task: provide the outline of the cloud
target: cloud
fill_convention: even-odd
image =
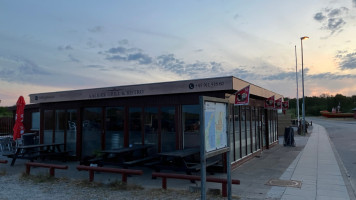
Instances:
[[[9,56],[5,57],[0,56],[0,80],[10,83],[16,83],[24,85],[28,84],[41,86],[52,87],[65,87],[72,88],[73,86],[80,87],[78,86],[87,87],[94,84],[104,85],[107,84],[105,79],[102,79],[94,77],[88,77],[86,73],[78,74],[74,73],[70,70],[65,71],[61,69],[53,68],[48,68],[42,67],[38,65],[33,61],[29,59],[22,57]]]
[[[93,69],[104,71],[108,71],[108,70],[105,66],[99,65],[87,65],[85,66],[84,67],[84,68]]]
[[[318,12],[320,13],[316,13],[314,17],[315,20],[319,21],[323,21],[326,17],[327,16],[324,16],[322,12]]]
[[[340,60],[339,65],[339,69],[344,70],[349,70],[356,69],[356,52],[350,53],[349,53],[346,51],[339,51],[337,55],[335,57]]]
[[[270,75],[266,75],[268,76],[263,77],[263,80],[279,80],[294,79],[296,78],[296,73],[294,72],[281,72],[276,74]]]
[[[346,22],[341,18],[331,18],[327,20],[329,21],[328,22],[327,29],[332,30],[330,31],[335,32],[337,30],[341,29],[344,24],[345,26]]]
[[[347,16],[349,9],[345,7],[344,7],[332,9],[327,8],[325,9],[321,12],[316,13],[313,18],[318,22],[321,23],[321,29],[327,30],[330,32],[330,36],[336,32],[340,32],[344,29],[342,29],[346,23],[347,22],[343,19]]]
[[[174,57],[174,54],[167,54],[165,55],[161,55],[156,58],[156,62],[158,66],[165,70],[174,72],[178,74],[182,74],[185,73],[185,65],[184,61],[181,60]]]
[[[60,51],[69,50],[73,50],[73,49],[71,45],[68,45],[64,46],[60,46],[56,48]]]
[[[347,75],[333,73],[329,72],[325,72],[327,73],[323,73],[310,75],[307,76],[308,79],[316,79],[333,80],[337,80],[348,79],[352,79],[356,78],[356,75],[346,74]]]
[[[138,52],[137,53],[129,54],[128,53],[127,60],[130,61],[136,61],[140,64],[148,64],[152,63],[152,58],[146,54],[145,54]]]
[[[355,6],[356,8],[356,0],[352,0],[354,8]]]
[[[122,39],[124,40],[120,40],[118,43],[121,45],[128,45],[129,43],[127,39]]]
[[[29,82],[32,80],[36,79],[36,77],[43,75],[49,75],[53,74],[43,68],[40,67],[32,61],[28,59],[19,57],[0,57],[0,79],[3,80],[10,82]]]
[[[136,62],[143,65],[151,64],[152,63],[152,59],[148,54],[142,53],[142,50],[137,48],[127,48],[122,46],[118,46],[120,47],[111,48],[107,51],[104,54],[106,54],[106,59],[112,61],[131,61]],[[103,54],[102,52],[99,52],[99,54]]]
[[[103,28],[102,26],[94,26],[96,27],[89,28],[88,31],[94,33],[100,32],[104,29]]]
[[[96,39],[91,38],[90,37],[86,43],[86,45],[90,48],[99,48],[97,47],[102,48],[103,46],[103,45],[95,40]]]
[[[70,61],[78,63],[81,61],[73,56],[74,55],[68,54],[68,59],[69,57]]]

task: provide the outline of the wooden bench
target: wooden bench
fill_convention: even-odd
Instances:
[[[187,171],[190,172],[197,172],[201,170],[201,164],[199,163],[187,163],[188,167],[187,165]],[[218,164],[221,161],[217,160],[207,160],[206,162],[206,166],[207,168],[214,165]]]
[[[38,167],[49,168],[49,175],[52,177],[54,177],[55,173],[55,169],[68,169],[68,166],[66,165],[51,164],[45,163],[28,162],[27,164],[26,162],[26,174],[30,175],[30,168],[33,167]]]
[[[140,170],[124,169],[116,168],[98,167],[79,165],[78,164],[77,169],[78,171],[85,170],[85,171],[89,171],[89,180],[91,183],[94,179],[94,172],[103,172],[114,173],[118,173],[122,174],[122,182],[127,183],[127,176],[130,175],[142,175],[144,171]]]
[[[158,158],[158,156],[154,155],[155,156],[150,156],[139,159],[137,159],[130,161],[123,162],[122,165],[125,167],[140,165],[146,162],[154,160]]]
[[[40,151],[40,154],[37,156],[43,160],[47,158],[51,159],[55,158],[59,158],[64,161],[67,161],[67,157],[70,155],[68,154],[72,151],[68,151],[54,152],[50,152]]]
[[[6,160],[0,160],[0,163],[5,164],[9,162]]]
[[[156,178],[158,177],[162,178],[162,187],[163,189],[167,189],[167,180],[168,178],[175,179],[182,179],[194,181],[200,181],[201,179],[201,177],[200,176],[192,175],[181,174],[165,173],[161,173],[153,172],[152,174],[152,178]],[[227,197],[227,180],[222,178],[208,177],[206,177],[206,181],[209,182],[221,183],[222,185],[222,195],[223,197]],[[240,180],[232,179],[232,184],[240,184]]]
[[[31,161],[32,162],[36,159],[38,158],[38,154],[35,154],[35,152],[30,152],[32,153],[29,153],[25,155],[20,155],[16,158],[21,159],[27,159]],[[4,153],[3,156],[5,156],[9,158],[14,158],[15,154],[16,153]]]

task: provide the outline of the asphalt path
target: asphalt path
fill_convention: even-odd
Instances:
[[[331,141],[333,144],[344,167],[346,171],[346,175],[347,175],[353,189],[354,194],[356,190],[356,119],[349,118],[347,119],[332,119],[321,117],[307,117],[306,120],[311,121],[320,125],[324,127],[328,133]]]

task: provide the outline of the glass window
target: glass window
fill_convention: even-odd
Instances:
[[[175,116],[175,107],[162,107],[161,110],[161,151],[163,152],[167,152],[172,151],[176,149],[176,135]]]
[[[266,145],[266,120],[265,111],[263,108],[261,111],[262,112],[261,115],[262,113],[261,119],[262,117],[262,146],[265,147]]]
[[[255,107],[251,107],[252,111],[252,122],[251,120],[252,126],[252,151],[255,152],[256,150],[256,129],[257,123],[256,125],[257,120],[256,118]]]
[[[252,143],[251,138],[251,111],[249,106],[244,107],[246,108],[246,133],[247,149],[247,155],[251,154],[252,153],[251,150]]]
[[[54,125],[54,121],[53,110],[45,110],[44,113],[44,128],[43,143],[45,144],[49,144],[53,143],[53,137]]]
[[[156,107],[146,107],[144,110],[144,129],[145,137],[144,135],[145,144],[154,145],[153,151],[149,152],[150,153],[157,153],[158,151],[158,108]]]
[[[241,139],[240,131],[240,121],[239,112],[240,108],[239,106],[235,106],[234,109],[235,116],[234,117],[234,125],[235,130],[234,134],[235,138],[235,160],[239,160],[241,158],[240,145],[240,137]]]
[[[240,121],[241,127],[241,156],[243,157],[247,155],[246,152],[247,154],[246,147],[246,141],[247,143],[246,138],[246,113],[245,106],[242,106],[241,109],[241,116],[240,120],[242,121]]]
[[[55,113],[55,143],[64,143],[64,132],[66,124],[65,117],[65,111],[63,110],[56,110]]]
[[[108,149],[114,149],[123,148],[124,146],[124,127],[125,111],[124,107],[110,107],[106,108],[106,122],[105,143],[105,148]]]
[[[39,130],[40,128],[40,112],[33,112],[32,115],[32,119],[31,130]]]
[[[233,125],[234,123],[234,118],[232,114],[234,112],[231,110],[229,110],[229,121],[228,123],[229,127],[228,126],[229,130],[228,133],[230,134],[229,136],[230,142],[229,147],[230,145],[230,161],[233,162],[234,160],[234,142],[235,144],[234,137]],[[234,107],[229,106],[229,109],[231,108],[233,109]]]
[[[269,127],[269,143],[270,145],[273,141],[273,136],[274,132],[273,125],[273,120],[272,111],[269,111],[269,121],[268,119]]]
[[[98,153],[101,149],[101,144],[102,122],[102,108],[84,108],[83,115],[83,127],[82,152],[82,156],[85,157],[94,155]]]
[[[66,150],[69,151],[70,151],[70,155],[76,156],[76,145],[77,123],[77,110],[71,109],[73,110],[67,110],[67,114],[66,112],[68,123],[66,135]]]
[[[184,132],[183,137],[184,145],[183,143],[184,148],[199,147],[200,145],[200,123],[199,119],[200,115],[200,106],[198,105],[183,105],[182,108],[182,116],[183,128]]]
[[[142,108],[137,107],[133,107],[129,109],[129,145],[132,146],[138,144],[142,144],[142,121],[141,123]]]

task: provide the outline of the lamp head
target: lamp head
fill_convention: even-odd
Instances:
[[[306,40],[310,38],[307,36],[303,36],[305,37],[301,37],[301,40]]]

